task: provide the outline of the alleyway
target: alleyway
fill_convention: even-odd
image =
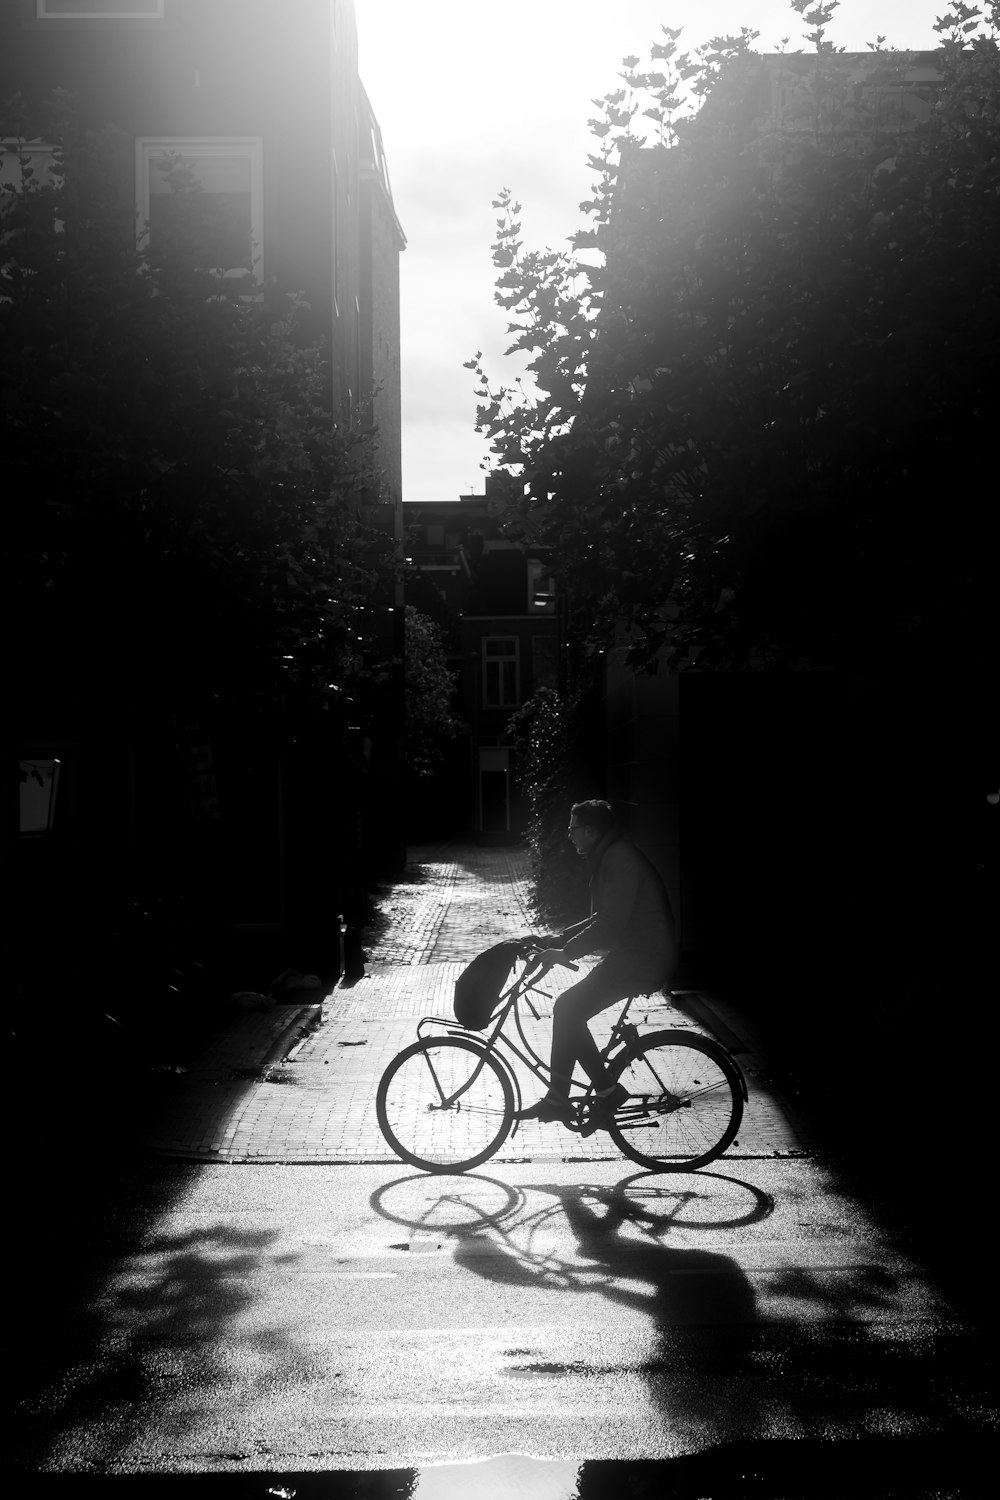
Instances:
[[[147,1150],[115,1161],[103,1139],[99,1174],[68,1151],[34,1181],[14,1335],[25,1366],[12,1450],[19,1472],[67,1477],[255,1477],[256,1494],[306,1493],[304,1474],[330,1480],[316,1495],[372,1496],[365,1473],[421,1468],[420,1487],[387,1492],[435,1495],[434,1477],[465,1479],[469,1462],[515,1454],[545,1461],[541,1481],[566,1469],[570,1495],[581,1461],[610,1461],[610,1495],[799,1495],[814,1500],[926,1500],[989,1493],[951,1480],[987,1472],[997,1408],[989,1386],[992,1343],[879,1221],[877,1206],[855,1192],[837,1156],[823,1152],[771,1080],[766,1056],[746,1016],[711,993],[685,991],[633,1006],[639,1026],[681,1026],[725,1036],[747,1075],[749,1099],[739,1139],[700,1173],[647,1174],[619,1156],[611,1141],[530,1122],[480,1171],[433,1177],[390,1154],[375,1121],[374,1094],[386,1062],[409,1041],[422,1014],[450,1015],[454,982],[472,952],[528,927],[524,858],[516,851],[450,847],[416,851],[408,872],[381,892],[365,977],[334,990],[324,1003],[231,1013],[184,1070],[156,1074],[136,1101]],[[948,1184],[929,1185],[935,1209]],[[588,1468],[578,1493],[596,1494]]]
[[[161,1076],[144,1143],[147,1148],[175,1158],[201,1161],[347,1163],[395,1162],[376,1123],[375,1094],[380,1076],[391,1058],[414,1038],[416,1024],[424,1014],[451,1018],[454,983],[467,963],[491,944],[532,930],[526,851],[516,849],[452,845],[412,849],[405,873],[377,894],[378,917],[363,935],[366,976],[336,988],[323,1005],[288,1011],[288,1007],[231,1018],[228,1028],[208,1043],[186,1072]],[[685,990],[670,997],[658,994],[632,1011],[640,1028],[683,1027],[718,1036],[736,1054],[746,1075],[751,1096],[738,1140],[726,1155],[743,1159],[800,1156],[816,1149],[808,1126],[776,1092],[760,1042],[746,1019],[712,995]],[[495,1160],[615,1160],[618,1152],[602,1133],[589,1138],[531,1121],[512,1136]],[[546,1054],[550,1023],[547,1009],[539,1023],[531,1023],[536,1047]],[[545,983],[552,996],[580,976],[554,970]],[[526,1099],[534,1098],[539,1086],[526,1074],[521,1080]],[[593,1024],[599,1039],[606,1017]]]
[[[404,875],[384,888],[378,899],[379,918],[363,936],[370,966],[468,961],[493,943],[534,930],[530,906],[527,851],[520,848],[494,848],[471,845],[411,846]]]

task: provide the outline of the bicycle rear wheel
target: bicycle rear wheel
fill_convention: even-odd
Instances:
[[[617,1111],[609,1132],[618,1149],[637,1163],[655,1171],[693,1171],[720,1156],[735,1139],[743,1115],[743,1088],[739,1071],[727,1052],[716,1042],[685,1031],[659,1031],[639,1039],[625,1055],[614,1077],[633,1096]]]
[[[477,1042],[460,1036],[419,1040],[394,1057],[379,1082],[376,1100],[378,1124],[388,1144],[402,1160],[432,1172],[459,1172],[473,1168],[494,1155],[509,1134],[515,1111],[513,1088],[505,1069]]]

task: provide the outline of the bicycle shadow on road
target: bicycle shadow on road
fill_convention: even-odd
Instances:
[[[497,1179],[476,1176],[402,1179],[379,1190],[370,1200],[375,1211],[411,1228],[410,1250],[449,1249],[455,1266],[509,1292],[511,1347],[505,1351],[499,1377],[532,1387],[582,1377],[609,1380],[615,1390],[633,1386],[639,1412],[651,1402],[666,1424],[718,1434],[721,1413],[732,1407],[736,1391],[744,1414],[754,1400],[747,1366],[755,1347],[758,1324],[755,1292],[736,1259],[702,1245],[664,1243],[675,1233],[729,1229],[764,1222],[774,1210],[772,1198],[756,1187],[719,1174],[686,1174],[670,1181],[640,1172],[611,1185],[534,1183],[515,1188]],[[538,1337],[534,1326],[553,1322],[552,1295],[582,1298],[578,1313],[558,1321],[559,1333]],[[621,1313],[610,1320],[592,1301],[609,1303]]]
[[[537,1192],[561,1201],[566,1194],[590,1195],[618,1218],[619,1224],[631,1223],[663,1237],[671,1228],[730,1229],[759,1223],[774,1213],[773,1197],[750,1183],[722,1173],[704,1170],[670,1177],[637,1171],[611,1186],[533,1184],[521,1188],[481,1173],[437,1174],[413,1173],[385,1184],[370,1196],[370,1207],[381,1217],[425,1234],[435,1233],[456,1243],[491,1228],[509,1237],[519,1226],[538,1217],[538,1211],[530,1212],[529,1195]],[[544,1212],[550,1215],[558,1205],[549,1204]]]
[[[671,1248],[661,1241],[677,1225],[676,1209],[683,1208],[688,1196],[662,1190],[663,1209],[656,1195],[632,1196],[626,1188],[571,1187],[547,1185],[538,1189],[552,1195],[576,1239],[576,1261],[565,1266],[566,1289],[599,1290],[601,1297],[649,1316],[658,1330],[681,1326],[708,1326],[746,1327],[756,1322],[755,1295],[743,1271],[731,1257],[701,1248]],[[454,1257],[457,1263],[494,1279],[509,1280],[511,1269],[518,1278],[523,1261],[465,1255],[460,1244]]]
[[[696,1445],[797,1438],[841,1445],[863,1433],[888,1445],[918,1434],[943,1436],[963,1421],[974,1392],[967,1369],[969,1349],[961,1337],[926,1340],[927,1319],[934,1314],[915,1268],[865,1256],[865,1226],[857,1226],[847,1255],[832,1253],[827,1233],[800,1242],[787,1226],[762,1238],[744,1231],[769,1219],[777,1205],[767,1192],[724,1174],[703,1172],[668,1177],[640,1173],[609,1186],[537,1182],[516,1187],[495,1178],[418,1176],[388,1184],[371,1198],[374,1211],[412,1228],[409,1248],[449,1249],[456,1266],[511,1293],[503,1300],[517,1343],[499,1374],[527,1382],[566,1377],[640,1378],[666,1435],[683,1431]],[[553,1295],[565,1292],[584,1299],[577,1314],[563,1320],[553,1308]],[[622,1311],[620,1322],[587,1310],[586,1300],[603,1299]],[[725,1241],[727,1255],[710,1244],[711,1234],[731,1230]]]

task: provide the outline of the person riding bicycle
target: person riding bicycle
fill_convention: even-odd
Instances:
[[[604,954],[593,970],[558,996],[554,1004],[550,1088],[540,1100],[519,1112],[518,1119],[567,1122],[571,1116],[569,1093],[574,1064],[578,1061],[591,1080],[597,1096],[583,1133],[606,1127],[628,1095],[623,1087],[612,1084],[586,1022],[606,1008],[630,995],[651,993],[668,982],[677,965],[676,929],[670,901],[659,874],[647,857],[622,834],[610,803],[592,799],[572,805],[568,832],[578,853],[587,860],[590,872],[591,916],[560,934],[558,945],[538,949],[533,957],[542,974],[556,964],[597,952]]]

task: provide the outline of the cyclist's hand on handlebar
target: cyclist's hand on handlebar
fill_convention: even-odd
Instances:
[[[575,970],[578,966],[567,958],[563,949],[551,947],[539,950],[533,955],[535,963],[539,966],[542,972],[546,972],[556,965],[560,965]]]

